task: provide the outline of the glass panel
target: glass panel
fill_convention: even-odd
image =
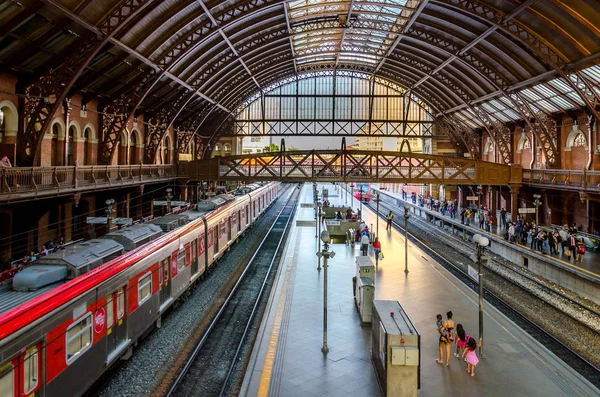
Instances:
[[[29,394],[37,387],[39,375],[38,371],[39,359],[37,347],[33,347],[27,351],[26,356],[24,360],[23,367],[23,374],[24,388],[25,394]]]
[[[117,318],[120,319],[124,316],[125,300],[124,290],[120,288],[117,294]]]
[[[138,303],[141,304],[150,297],[151,293],[151,285],[152,281],[151,274],[150,272],[139,279],[138,284]]]
[[[9,363],[0,368],[0,396],[5,397],[14,397],[14,377],[13,364]]]
[[[79,357],[79,356],[91,346],[92,336],[92,316],[90,312],[84,319],[80,320],[69,328],[66,335],[67,345],[67,363],[69,364]]]
[[[106,318],[107,328],[109,328],[113,325],[114,319],[114,304],[112,294],[107,296],[106,311]]]

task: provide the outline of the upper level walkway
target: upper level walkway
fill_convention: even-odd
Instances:
[[[138,185],[151,182],[169,181],[177,177],[177,165],[120,165],[118,166],[73,166],[51,167],[26,167],[4,168],[0,170],[0,204],[4,203],[28,200],[36,198],[44,198],[104,189]]]
[[[464,184],[508,185],[521,183],[522,175],[522,168],[515,165],[511,166],[463,158],[434,155],[418,154],[407,152],[343,150],[308,150],[304,151],[288,151],[219,157],[187,163],[185,170],[190,178],[200,180],[235,181],[270,181],[274,180],[294,182],[344,182],[351,181],[457,185]]]
[[[582,171],[568,170],[540,169],[523,169],[523,183],[529,185],[544,188],[550,188],[577,191],[581,194],[590,193],[600,193],[600,171],[596,171],[580,170]]]

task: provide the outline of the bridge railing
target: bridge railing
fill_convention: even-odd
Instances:
[[[66,191],[91,190],[97,188],[104,188],[119,185],[126,185],[159,180],[167,180],[177,177],[177,167],[173,165],[122,165],[118,166],[71,166],[49,167],[26,167],[4,168],[0,170],[0,200],[8,200],[12,198],[45,195],[49,195]]]
[[[591,192],[600,192],[600,171],[591,171],[583,170],[581,171],[571,170],[535,169],[523,169],[523,184],[544,186],[562,189],[579,190],[583,190]]]

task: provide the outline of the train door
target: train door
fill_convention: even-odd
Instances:
[[[220,235],[219,230],[219,226],[218,224],[214,227],[213,231],[214,241],[214,246],[213,255],[216,255],[219,251],[219,245]]]
[[[245,207],[245,216],[246,226],[250,223],[249,216],[249,207],[247,204]]]
[[[191,243],[191,257],[192,275],[195,275],[198,271],[198,265],[197,244],[197,240],[193,240]]]
[[[170,297],[171,293],[170,275],[170,259],[167,257],[161,261],[159,268],[159,289],[160,305],[166,302]]]
[[[257,200],[253,201],[253,219],[256,218],[257,213],[256,212],[256,201]]]
[[[119,349],[120,345],[127,340],[127,320],[125,316],[125,287],[122,287],[107,296],[106,311],[107,333],[107,352],[109,357],[113,353]]]
[[[227,232],[227,240],[230,241],[231,241],[232,237],[232,218],[231,216],[227,218],[227,226],[226,224]]]

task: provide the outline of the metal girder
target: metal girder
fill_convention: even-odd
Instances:
[[[236,57],[236,58],[241,64],[260,90],[263,91],[260,85],[256,79],[253,74],[228,38],[213,16],[211,12],[206,5],[203,0],[196,0],[196,3],[198,3],[212,23],[214,28],[215,26],[218,32]]]
[[[193,164],[188,169],[199,173],[188,176],[193,179],[200,180],[212,179],[222,181],[263,181],[272,180],[304,182],[309,181],[337,181],[341,182],[356,181],[368,182],[429,183],[452,185],[469,184],[506,185],[510,182],[516,182],[510,178],[521,180],[517,172],[511,173],[510,166],[463,158],[420,154],[407,152],[381,152],[350,150],[306,150],[304,151],[291,151],[219,157]]]
[[[475,0],[434,0],[438,3],[451,6],[465,11],[498,26],[504,32],[512,36],[515,40],[524,44],[558,73],[577,93],[593,115],[598,119],[600,118],[600,109],[596,108],[600,101],[600,94],[587,79],[581,78],[575,73],[570,75],[564,70],[569,62],[568,58],[562,54],[533,31],[522,24],[513,20],[504,21],[501,13]]]
[[[177,97],[177,99],[167,108],[163,108],[154,116],[148,120],[147,127],[146,141],[144,151],[144,159],[147,164],[155,163],[156,153],[165,135],[168,131],[178,114],[183,109],[193,96],[193,92],[186,90]]]
[[[101,49],[121,29],[145,7],[149,4],[151,0],[121,0],[113,10],[99,23],[98,30],[101,34],[92,33],[88,38],[82,39],[80,45],[72,51],[57,70],[51,70],[41,76],[38,81],[28,86],[25,91],[26,95],[25,106],[27,125],[17,140],[17,156],[19,160],[19,165],[33,165],[39,156],[43,137],[49,129],[52,121],[52,117],[59,109],[73,85],[87,66]]]

